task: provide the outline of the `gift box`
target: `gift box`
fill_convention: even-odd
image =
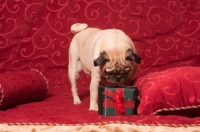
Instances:
[[[137,108],[139,103],[138,96],[138,92],[137,87],[133,86],[99,86],[98,89],[98,114],[106,116],[130,115],[134,115],[137,114]]]

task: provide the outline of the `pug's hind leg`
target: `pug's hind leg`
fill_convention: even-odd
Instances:
[[[81,65],[80,60],[78,60],[74,58],[73,59],[69,59],[68,72],[69,80],[71,84],[71,88],[73,99],[74,104],[81,104],[81,101],[78,95],[78,89],[76,84],[77,80],[79,77],[80,72],[82,69]]]

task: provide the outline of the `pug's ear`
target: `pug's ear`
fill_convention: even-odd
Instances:
[[[95,66],[99,66],[99,65],[104,63],[108,61],[109,61],[107,53],[104,51],[102,52],[101,52],[99,57],[93,61],[94,65]]]
[[[141,61],[141,56],[140,58],[137,54],[133,53],[132,49],[128,49],[126,52],[126,58],[124,59],[131,61],[135,61],[138,65]]]

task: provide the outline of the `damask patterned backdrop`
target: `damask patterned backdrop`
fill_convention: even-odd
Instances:
[[[139,67],[135,77],[137,77],[152,71],[158,71],[174,67],[186,65],[196,66],[200,66],[200,1],[198,0],[114,0],[31,0],[0,0],[0,70],[1,72],[13,70],[36,69],[43,72],[45,76],[49,79],[51,84],[67,83],[68,81],[67,75],[68,53],[68,49],[70,41],[73,35],[70,31],[70,26],[76,22],[83,22],[87,23],[92,27],[97,27],[102,29],[109,28],[118,28],[122,30],[131,37],[137,47],[138,53],[142,58],[142,62]]]

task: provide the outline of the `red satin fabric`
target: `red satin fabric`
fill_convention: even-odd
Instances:
[[[116,100],[115,98],[116,102],[116,106],[117,110],[120,110],[118,111],[122,114],[120,115],[126,115],[126,113],[124,103],[123,93],[120,91],[116,90]]]

